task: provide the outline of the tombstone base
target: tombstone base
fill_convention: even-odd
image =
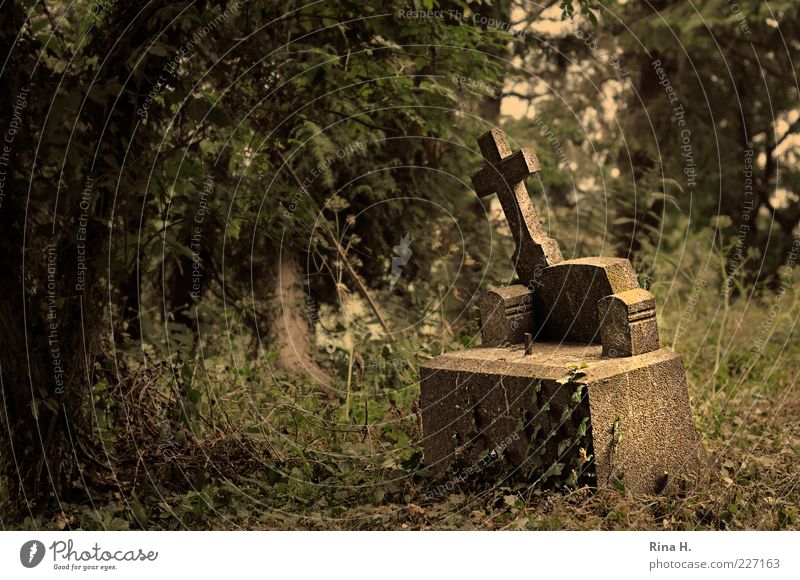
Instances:
[[[603,358],[601,345],[536,342],[531,355],[525,355],[522,346],[473,348],[436,357],[422,367],[420,404],[424,431],[424,464],[440,471],[455,463],[476,462],[492,449],[534,481],[544,482],[553,475],[564,481],[594,473],[598,487],[622,482],[627,490],[637,493],[658,493],[676,487],[680,481],[698,471],[705,454],[692,418],[683,364],[680,355],[664,349],[626,358]]]

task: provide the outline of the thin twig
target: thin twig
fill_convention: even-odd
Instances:
[[[323,231],[327,234],[331,242],[335,246],[340,259],[348,273],[354,281],[359,291],[367,301],[391,342],[396,342],[385,319],[379,307],[367,289],[364,283],[347,259],[345,252],[329,225],[321,210],[317,208]],[[316,203],[284,156],[281,151],[276,149],[277,154],[300,191],[305,192],[310,201],[316,205]]]

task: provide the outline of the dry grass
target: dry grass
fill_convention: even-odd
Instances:
[[[706,289],[691,308],[691,332],[680,332],[678,325],[689,305],[672,303],[670,316],[660,320],[664,341],[685,356],[694,415],[710,457],[704,480],[680,495],[635,497],[620,489],[543,492],[489,470],[440,497],[429,494],[440,483],[419,470],[421,432],[416,411],[416,374],[409,366],[369,365],[352,380],[347,397],[348,363],[334,352],[327,366],[342,381],[340,394],[332,398],[315,393],[303,378],[274,372],[263,362],[231,369],[225,358],[206,359],[207,378],[180,386],[153,376],[150,383],[133,381],[121,400],[128,400],[130,440],[113,442],[120,460],[111,472],[106,486],[93,492],[92,502],[66,505],[64,512],[27,519],[22,527],[105,529],[736,529],[800,529],[800,472],[796,463],[800,449],[800,392],[796,389],[800,343],[793,336],[800,294],[796,291],[748,302],[737,298],[719,308],[719,295]],[[367,361],[403,354],[364,342],[360,356]],[[157,445],[163,445],[165,419],[171,427],[166,439],[177,446],[171,458],[158,457]],[[131,441],[146,455],[131,464]]]

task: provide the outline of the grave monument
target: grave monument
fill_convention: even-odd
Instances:
[[[515,241],[514,261],[519,281],[511,285],[484,292],[478,299],[483,346],[440,355],[422,366],[420,404],[423,426],[424,464],[435,471],[487,459],[487,453],[507,463],[531,481],[546,484],[622,485],[633,492],[656,493],[675,488],[697,471],[705,454],[691,415],[684,365],[680,356],[660,346],[653,294],[641,288],[628,259],[595,257],[564,260],[557,242],[544,232],[523,180],[541,168],[532,148],[513,153],[504,134],[495,128],[478,139],[486,165],[471,178],[478,196],[497,194]]]

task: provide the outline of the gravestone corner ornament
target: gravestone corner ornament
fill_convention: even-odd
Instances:
[[[601,486],[620,483],[633,492],[656,493],[675,488],[698,470],[705,454],[692,417],[681,355],[660,347],[653,294],[641,288],[628,259],[595,257],[564,260],[557,242],[545,233],[525,186],[525,178],[541,169],[533,149],[525,148],[513,153],[502,131],[493,129],[478,139],[486,165],[471,177],[478,196],[497,194],[516,245],[513,257],[519,282],[484,292],[478,299],[483,345],[431,358],[420,370],[424,461],[433,471],[478,460],[490,452],[500,455],[535,482],[585,483]]]

